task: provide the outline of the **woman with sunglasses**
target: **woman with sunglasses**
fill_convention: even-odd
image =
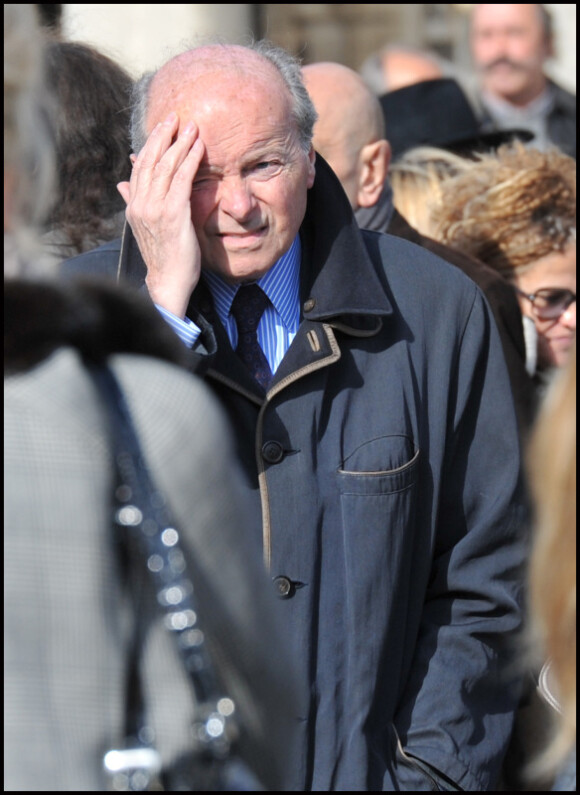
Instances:
[[[524,444],[529,445],[548,384],[556,373],[562,371],[573,355],[576,326],[576,161],[557,149],[545,152],[515,144],[501,147],[493,154],[479,155],[460,175],[443,180],[437,204],[431,207],[432,219],[437,225],[439,239],[482,260],[495,269],[513,286],[519,301],[524,329],[526,367],[535,413]],[[557,785],[544,770],[536,768],[531,780],[531,766],[542,748],[548,746],[557,709],[543,685],[548,664],[529,669],[529,656],[522,651],[522,675],[530,685],[525,689],[511,743],[504,763],[503,790],[518,791],[533,789],[569,789]],[[546,566],[554,565],[554,561],[546,560]],[[570,554],[575,560],[575,551],[571,547]]]
[[[495,153],[479,155],[462,173],[443,181],[439,203],[432,209],[438,237],[446,243],[479,258],[495,269],[512,285],[518,296],[524,325],[526,368],[538,402],[552,373],[567,361],[576,335],[576,161],[556,148],[543,152],[516,142],[499,148]]]

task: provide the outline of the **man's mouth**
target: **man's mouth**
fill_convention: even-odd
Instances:
[[[250,237],[262,234],[267,227],[266,223],[258,225],[256,225],[250,228],[239,227],[234,229],[219,229],[217,233],[219,236],[236,237]]]
[[[221,231],[216,235],[223,240],[227,245],[242,248],[257,242],[261,240],[265,235],[268,227],[264,225],[251,230]]]
[[[506,71],[504,70],[519,71],[523,68],[519,64],[505,59],[501,59],[485,65],[485,71],[489,72],[497,70]]]

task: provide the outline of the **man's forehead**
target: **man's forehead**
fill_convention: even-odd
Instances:
[[[537,4],[476,4],[473,9],[472,16],[472,24],[475,25],[483,24],[488,25],[507,20],[515,23],[529,25],[537,25],[541,28],[541,12]]]
[[[151,88],[152,92],[170,91],[184,85],[193,90],[198,83],[204,84],[213,77],[228,76],[233,80],[248,79],[263,79],[267,74],[270,80],[274,76],[279,78],[279,74],[273,64],[258,53],[238,45],[209,45],[185,52],[175,57],[159,69],[153,80]]]
[[[158,71],[151,84],[148,107],[148,127],[162,119],[170,109],[188,111],[219,106],[251,93],[263,93],[270,98],[274,94],[282,101],[285,85],[277,92],[271,92],[276,81],[282,83],[282,79],[277,70],[267,59],[243,47],[221,47],[216,45],[185,53],[176,57]]]

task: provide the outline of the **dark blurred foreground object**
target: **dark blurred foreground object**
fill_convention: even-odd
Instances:
[[[527,130],[517,129],[486,132],[481,132],[477,118],[465,93],[457,81],[452,78],[442,78],[423,81],[386,93],[379,98],[385,119],[386,137],[391,144],[393,160],[408,150],[417,146],[430,145],[448,149],[465,156],[472,152],[494,149],[503,143],[516,139],[527,142],[533,139],[533,134]]]

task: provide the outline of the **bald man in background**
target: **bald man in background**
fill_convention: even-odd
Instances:
[[[325,158],[339,178],[353,209],[375,207],[385,187],[392,148],[385,138],[385,126],[381,106],[361,77],[351,69],[335,62],[320,62],[302,67],[302,71],[306,87],[314,103],[319,117],[314,129],[314,147]]]
[[[451,63],[445,60],[432,51],[398,43],[390,43],[367,57],[360,68],[359,72],[369,87],[378,95],[421,81],[439,78],[449,74],[453,71]]]
[[[525,387],[528,376],[525,367],[525,346],[520,311],[514,291],[508,283],[484,263],[423,235],[413,228],[394,207],[388,176],[392,148],[385,136],[385,121],[380,102],[357,72],[337,62],[318,62],[301,67],[304,81],[318,114],[313,140],[314,148],[329,164],[341,182],[361,227],[391,234],[404,238],[431,251],[460,269],[480,286],[490,304],[500,335],[511,382],[521,438],[526,438],[533,420],[533,407],[530,400],[530,390]]]

